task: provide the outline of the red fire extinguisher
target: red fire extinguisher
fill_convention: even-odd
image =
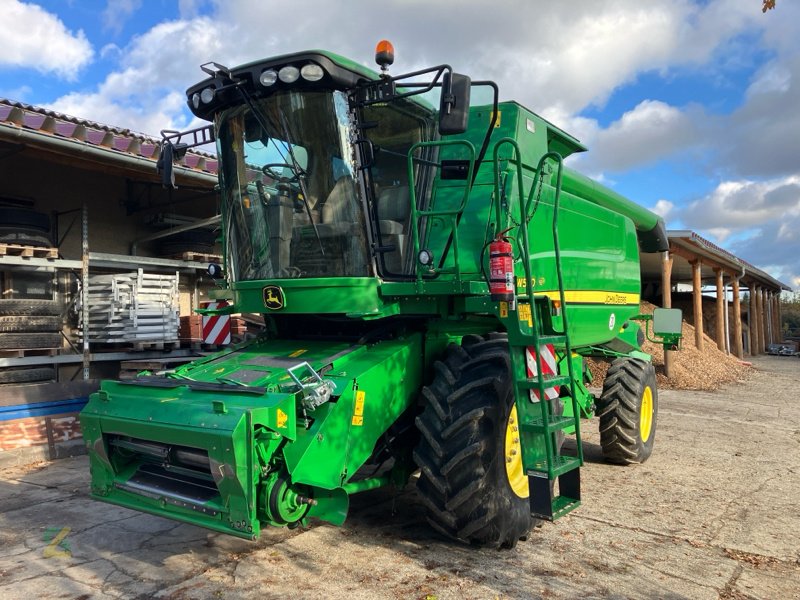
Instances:
[[[490,291],[492,301],[506,301],[510,302],[514,300],[514,284],[513,251],[512,245],[504,235],[508,230],[499,233],[489,246],[490,264]]]

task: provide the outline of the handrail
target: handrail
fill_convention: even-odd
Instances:
[[[525,294],[518,294],[517,299],[528,300],[532,319],[534,315],[534,300],[530,245],[527,222],[536,190],[542,183],[546,162],[551,159],[557,163],[557,173],[553,206],[552,233],[560,302],[562,309],[562,317],[563,331],[557,333],[564,336],[565,354],[570,382],[570,394],[575,424],[575,432],[578,457],[582,464],[583,458],[578,407],[571,347],[568,332],[568,323],[558,230],[558,216],[563,170],[563,159],[559,153],[549,151],[540,158],[527,199],[523,202],[524,194],[520,148],[514,139],[506,137],[498,141],[494,149],[496,212],[496,217],[498,232],[502,227],[502,212],[500,188],[499,150],[502,145],[511,145],[515,154],[507,160],[515,164],[519,198],[519,208],[520,220],[518,224],[522,244],[523,264],[525,275]],[[537,371],[537,380],[543,423],[548,423],[550,415],[549,403],[545,399],[545,391],[539,344],[539,328],[534,324],[530,328],[536,349],[535,356]],[[546,457],[554,456],[553,440],[549,434],[545,436]],[[548,463],[548,476],[552,479],[553,465]],[[517,317],[517,328],[521,325]]]
[[[418,282],[422,281],[422,274],[418,268],[417,258],[420,254],[419,219],[425,217],[436,217],[451,216],[450,225],[456,277],[461,278],[459,258],[457,220],[464,211],[468,201],[471,189],[468,185],[464,185],[464,193],[459,207],[455,209],[439,210],[421,210],[417,208],[416,187],[414,177],[414,152],[422,148],[441,146],[465,146],[469,152],[469,166],[466,180],[471,182],[475,165],[476,150],[473,144],[466,140],[440,140],[436,141],[418,142],[411,146],[407,154],[409,190],[410,213],[414,254],[414,271]],[[445,257],[443,255],[442,264]]]

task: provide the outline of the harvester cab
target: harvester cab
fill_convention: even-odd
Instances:
[[[576,139],[515,102],[499,102],[495,83],[473,80],[444,65],[394,77],[389,71],[395,51],[383,41],[376,52],[380,74],[332,53],[316,50],[271,58],[230,69],[212,62],[202,67],[208,77],[187,91],[189,109],[211,125],[187,132],[165,132],[159,165],[165,184],[173,183],[173,162],[190,148],[215,142],[218,153],[224,271],[213,265],[226,311],[264,314],[265,334],[164,374],[102,384],[80,416],[92,466],[92,494],[94,498],[252,539],[264,525],[295,526],[316,518],[339,524],[346,518],[349,495],[389,484],[401,486],[419,469],[417,487],[431,525],[449,537],[479,545],[512,547],[537,519],[555,519],[580,505],[580,419],[600,415],[603,448],[608,459],[622,463],[646,461],[654,445],[657,410],[655,371],[641,348],[645,335],[639,324],[639,253],[667,250],[663,222],[653,213],[563,166],[563,157],[585,149]],[[605,389],[597,398],[589,389],[588,355],[613,359]],[[571,454],[562,448],[566,435],[577,441]]]

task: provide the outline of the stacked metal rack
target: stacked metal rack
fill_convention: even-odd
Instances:
[[[145,273],[141,268],[134,272],[96,275],[88,277],[88,339],[92,343],[178,343],[179,309],[178,273],[171,275]]]

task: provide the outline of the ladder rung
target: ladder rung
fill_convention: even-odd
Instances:
[[[570,381],[570,377],[567,375],[563,375],[559,376],[548,376],[542,377],[542,388],[545,389],[565,385],[569,385]],[[539,389],[539,379],[532,377],[527,379],[519,381],[517,384],[520,390],[524,390]]]
[[[570,456],[554,456],[552,459],[552,476],[549,476],[548,460],[534,462],[527,471],[527,475],[531,477],[537,477],[553,479],[567,472],[580,468],[581,462],[579,458]]]
[[[531,514],[535,518],[546,519],[544,520],[553,521],[561,517],[579,507],[582,501],[564,496],[558,496],[553,499],[552,504],[552,514]]]
[[[549,416],[545,425],[541,417],[532,418],[520,423],[521,427],[534,433],[551,433],[562,430],[575,425],[575,418],[568,416]]]

